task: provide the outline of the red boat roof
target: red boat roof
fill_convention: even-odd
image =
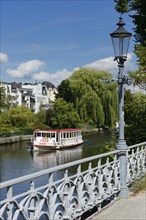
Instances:
[[[52,132],[65,132],[69,131],[67,132],[74,131],[79,131],[82,129],[76,128],[67,128],[63,129],[59,129],[49,130],[45,130],[35,129],[34,132],[45,132],[43,133]]]

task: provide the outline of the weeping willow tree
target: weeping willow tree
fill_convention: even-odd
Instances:
[[[63,86],[60,86],[60,94],[64,94],[62,98],[69,98],[65,92],[63,91],[68,90],[70,95],[71,94],[69,102],[72,102],[83,123],[87,123],[92,121],[95,126],[98,127],[107,127],[112,128],[115,124],[117,120],[117,85],[115,82],[111,82],[111,75],[109,72],[92,70],[94,69],[92,69],[82,68],[72,73],[67,83],[62,83],[65,84],[69,87],[67,88],[63,88]],[[106,83],[109,82],[111,83]]]
[[[115,120],[117,117],[117,85],[114,83],[110,83],[112,84],[108,84],[106,90],[103,94],[102,97],[102,101],[103,109],[105,117],[105,125],[109,125],[107,126],[112,127],[115,125]]]

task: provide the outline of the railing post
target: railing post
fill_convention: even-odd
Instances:
[[[69,197],[68,199],[69,193],[69,187],[67,183],[65,185],[64,187],[63,194],[64,205],[65,209],[64,215],[64,220],[66,219],[67,220],[68,220],[70,215],[69,210],[70,212],[69,208],[69,204],[70,206],[69,201]],[[66,169],[64,173],[64,176],[65,182],[67,182],[68,176],[68,170]]]
[[[30,219],[34,219],[36,210],[35,204],[35,200],[34,193],[32,192],[32,197],[30,201],[30,205],[28,209],[30,214]],[[34,184],[34,180],[33,179],[30,183],[30,191],[32,191],[34,190],[35,186]]]
[[[9,204],[7,206],[7,219],[10,220],[12,219],[12,215],[13,205],[10,201]],[[13,195],[13,190],[12,186],[9,186],[7,189],[7,199],[10,200],[11,200],[11,199]]]

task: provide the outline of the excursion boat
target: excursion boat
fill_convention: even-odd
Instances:
[[[83,143],[81,132],[81,129],[75,128],[68,128],[70,129],[65,129],[47,130],[38,130],[40,129],[34,130],[32,146],[33,148],[33,150],[39,150],[44,151],[61,149],[74,147]]]

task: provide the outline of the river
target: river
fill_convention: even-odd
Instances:
[[[83,137],[84,143],[81,145],[72,149],[67,149],[49,152],[42,153],[36,152],[31,152],[28,147],[28,143],[27,141],[19,142],[9,145],[4,146],[0,146],[0,182],[6,181],[15,178],[23,176],[35,172],[55,166],[76,160],[103,153],[105,152],[103,145],[110,139],[111,135],[110,133],[100,133],[94,132],[96,133],[87,133],[83,135]]]

